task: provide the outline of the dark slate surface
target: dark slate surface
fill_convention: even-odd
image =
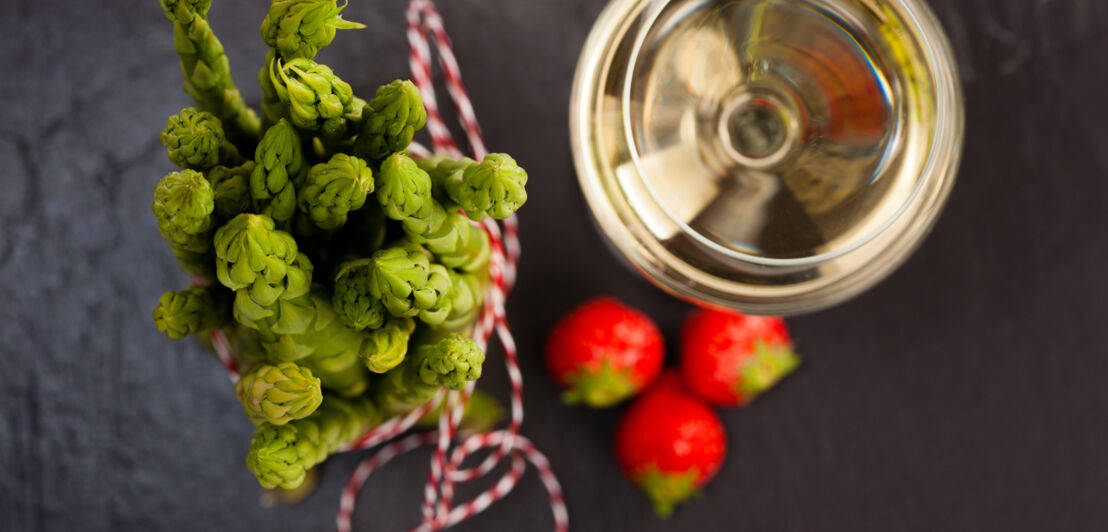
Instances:
[[[724,413],[732,447],[725,468],[704,495],[664,523],[618,474],[608,450],[617,412],[584,412],[560,406],[536,359],[544,334],[558,315],[592,293],[611,292],[654,314],[672,342],[686,307],[626,273],[607,252],[589,223],[574,180],[567,138],[566,107],[577,52],[601,4],[598,0],[457,0],[441,4],[491,147],[514,154],[530,169],[532,200],[522,214],[525,254],[519,288],[510,306],[528,383],[526,433],[547,451],[565,486],[575,530],[1108,530],[1108,399],[1106,228],[1108,137],[1105,105],[1108,5],[1098,0],[933,0],[955,44],[965,82],[968,111],[966,154],[959,183],[943,218],[920,252],[892,278],[848,305],[790,322],[809,362],[800,374],[750,409]],[[261,508],[257,484],[242,464],[250,430],[218,365],[190,342],[169,342],[153,328],[148,315],[159,293],[185,283],[156,232],[149,205],[153,184],[170,169],[155,136],[167,115],[185,105],[168,24],[153,1],[10,0],[0,3],[0,162],[0,353],[0,530],[329,530],[341,485],[356,459],[348,455],[329,462],[319,492],[298,507]],[[352,1],[347,18],[368,22],[370,29],[343,34],[323,56],[361,93],[407,72],[401,0]],[[425,454],[391,465],[363,491],[355,522],[360,529],[392,530],[416,522]],[[259,97],[251,79],[264,52],[256,30],[265,2],[217,1],[212,17],[249,101]],[[460,530],[543,529],[550,523],[540,483],[530,473],[516,493]],[[503,370],[490,370],[487,386],[504,391]]]

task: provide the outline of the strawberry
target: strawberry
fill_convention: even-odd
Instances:
[[[721,406],[734,406],[746,404],[797,368],[800,360],[793,350],[788,332],[782,318],[747,316],[739,313],[714,310],[700,310],[691,315],[684,324],[682,332],[681,370],[684,381],[691,391],[710,403]]]
[[[650,498],[658,515],[664,518],[673,512],[675,505],[698,493],[699,488],[709,481],[719,469],[726,451],[726,436],[718,415],[685,389],[679,376],[673,372],[667,372],[628,409],[617,427],[615,441],[616,457],[624,474]]]
[[[657,327],[647,316],[622,304],[613,298],[605,296],[587,301],[564,317],[552,330],[546,346],[546,365],[552,376],[566,390],[562,399],[568,403],[582,403],[599,408],[611,406],[637,393],[655,379],[660,372],[664,358],[664,344],[662,336]]]

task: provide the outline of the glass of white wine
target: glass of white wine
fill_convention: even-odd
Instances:
[[[578,68],[571,102],[571,136],[580,183],[598,227],[620,255],[645,276],[669,292],[695,302],[762,314],[795,314],[827,307],[857,294],[884,278],[912,252],[933,224],[952,187],[961,152],[963,125],[961,88],[948,42],[931,10],[919,0],[611,0],[588,37]]]

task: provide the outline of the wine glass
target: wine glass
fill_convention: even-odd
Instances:
[[[905,260],[930,229],[952,187],[961,152],[963,125],[961,88],[948,42],[930,9],[918,0],[612,0],[593,28],[580,59],[571,102],[571,136],[580,183],[598,227],[621,256],[645,276],[674,295],[703,304],[762,314],[796,314],[834,305],[872,286]]]

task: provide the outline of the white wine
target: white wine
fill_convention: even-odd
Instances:
[[[691,0],[657,1],[615,0],[602,16],[583,54],[574,94],[572,131],[580,178],[595,217],[617,249],[657,283],[683,297],[759,312],[781,313],[810,310],[840,301],[877,281],[903,259],[927,230],[949,191],[960,152],[962,115],[960,94],[946,42],[929,12],[913,0]]]
[[[903,164],[907,146],[927,144],[926,134],[910,127],[903,91],[911,83],[890,52],[864,37],[877,28],[856,27],[831,5],[817,1],[752,0],[687,2],[662,10],[643,43],[629,86],[632,132],[640,164],[651,169],[644,173],[659,200],[677,220],[718,244],[742,253],[775,258],[809,257],[857,242],[888,214],[882,211],[902,204],[919,176],[918,169]],[[657,160],[686,160],[685,168],[652,170]]]

